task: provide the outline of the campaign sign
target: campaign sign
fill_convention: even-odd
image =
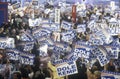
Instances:
[[[50,47],[54,45],[54,42],[51,38],[47,37],[49,38],[45,37],[40,37],[42,38],[37,39],[38,44],[42,45],[43,44],[47,44],[49,48]]]
[[[107,71],[102,71],[101,74],[101,79],[120,79],[120,73],[111,72]]]
[[[51,62],[55,65],[57,65],[63,63],[69,63],[77,60],[77,57],[74,56],[69,59],[65,59],[55,60]]]
[[[6,49],[6,53],[9,59],[12,60],[19,60],[19,54],[20,52],[16,49]]]
[[[75,49],[74,51],[74,55],[77,57],[89,58],[91,51],[91,49],[87,47],[83,47],[85,46],[81,47],[83,46],[80,47]]]
[[[103,45],[104,42],[98,37],[94,36],[95,35],[90,35],[90,40],[87,42],[91,45]]]
[[[40,29],[33,31],[33,37],[36,39],[38,39],[44,36],[50,36],[51,32],[50,30],[46,29]]]
[[[72,29],[72,23],[66,22],[67,21],[62,21],[61,28],[66,29],[64,30],[68,30]]]
[[[32,5],[34,6],[38,6],[39,2],[36,0],[37,1],[32,1]]]
[[[72,40],[74,39],[76,35],[74,31],[71,30],[63,33],[62,34],[62,38],[61,39],[66,42],[74,41]]]
[[[55,46],[54,45],[53,50],[56,54],[59,54],[65,51],[65,49],[57,46]]]
[[[15,43],[14,38],[0,38],[0,49],[11,48],[15,48]]]
[[[23,50],[25,51],[29,51],[33,49],[34,45],[34,42],[26,42],[26,43]]]
[[[34,40],[31,34],[24,31],[23,32],[20,36],[20,40],[23,41],[33,41]]]
[[[64,63],[56,67],[57,69],[58,76],[61,76],[59,77],[64,76],[75,74],[78,73],[77,66],[76,67],[76,62],[74,61],[75,62],[70,63],[72,64]]]
[[[86,25],[85,24],[81,24],[77,26],[77,32],[81,33],[79,32],[85,32],[86,30]]]
[[[42,27],[48,29],[52,31],[59,31],[60,29],[60,25],[56,23],[44,23],[43,22]]]
[[[12,5],[13,7],[13,9],[17,9],[21,7],[21,4],[20,3],[17,3]]]
[[[117,67],[120,67],[120,59],[116,59],[118,60],[114,60],[116,61],[114,62]]]
[[[21,52],[20,55],[19,59],[21,64],[25,64],[28,65],[26,64],[33,65],[34,59],[35,56],[31,54],[28,54],[24,52],[25,53]]]
[[[106,30],[97,29],[95,30],[94,31],[95,35],[100,38],[103,42],[107,44],[111,42],[112,41],[112,37],[109,35],[109,32],[108,34]]]
[[[108,32],[112,35],[116,35],[120,33],[120,24],[115,22],[110,22],[108,28]]]
[[[110,44],[110,46],[118,48],[120,48],[120,46],[119,39],[117,39],[113,40]]]
[[[118,59],[119,53],[119,48],[114,47],[109,45],[110,46],[105,46],[106,49],[108,53],[109,58],[112,59]]]
[[[99,49],[101,48],[96,47],[92,49],[94,50],[93,51],[94,55],[96,55],[99,62],[101,66],[103,66],[107,64],[108,62],[109,64],[109,59],[107,57],[105,52],[104,54],[104,50]]]
[[[58,24],[53,24],[55,23],[51,24],[50,23],[50,28],[47,29],[50,29],[52,31],[60,31],[60,25]]]
[[[94,27],[99,27],[101,29],[105,29],[107,26],[107,24],[103,22],[96,22],[94,25]]]

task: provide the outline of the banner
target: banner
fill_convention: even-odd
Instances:
[[[0,49],[11,48],[15,48],[15,42],[14,38],[0,38]]]
[[[62,63],[61,65],[57,66],[57,72],[60,77],[63,76],[71,75],[74,74],[78,73],[77,66],[76,67],[76,62],[75,61],[69,64],[67,63]]]

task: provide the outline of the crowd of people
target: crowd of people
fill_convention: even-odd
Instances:
[[[22,63],[21,64],[19,60],[11,60],[10,61],[9,56],[6,55],[6,49],[1,49],[0,52],[0,66],[1,64],[0,73],[0,79],[101,79],[101,71],[104,70],[110,71],[112,72],[116,72],[120,73],[120,65],[118,66],[115,65],[115,61],[120,59],[120,53],[118,59],[110,59],[109,63],[105,63],[107,64],[103,66],[102,67],[97,59],[90,69],[90,63],[83,63],[83,58],[78,58],[76,61],[78,72],[77,74],[67,75],[69,76],[60,77],[58,76],[57,71],[55,65],[49,60],[56,59],[64,59],[66,54],[68,55],[69,54],[65,52],[61,52],[59,58],[55,58],[54,53],[52,50],[48,50],[47,52],[47,60],[44,60],[42,61],[46,56],[39,56],[40,51],[38,51],[38,49],[40,46],[38,39],[37,41],[36,39],[33,48],[30,50],[26,52],[28,53],[36,55],[35,56],[34,60],[33,65],[26,64]],[[54,42],[58,42],[63,43],[69,46],[71,50],[72,49],[75,48],[75,42],[79,41],[83,41],[86,42],[90,40],[90,36],[93,32],[91,28],[88,27],[90,21],[95,20],[98,22],[102,22],[105,21],[108,25],[110,20],[114,20],[116,23],[116,21],[120,23],[120,13],[115,12],[114,10],[112,13],[109,7],[110,6],[103,6],[105,7],[98,5],[100,6],[90,6],[85,9],[83,15],[76,13],[76,21],[77,22],[73,23],[72,14],[72,10],[66,11],[61,12],[60,25],[61,26],[63,21],[65,21],[72,24],[72,28],[70,29],[77,29],[77,26],[80,24],[85,24],[86,29],[85,30],[84,32],[76,33],[75,39],[68,41],[67,42],[62,40],[62,33],[67,31],[66,29],[62,28],[60,28],[61,31],[54,32],[54,31],[51,32],[49,37],[44,37],[53,39]],[[29,20],[32,19],[38,19],[40,18],[45,19],[49,19],[54,23],[54,17],[53,17],[50,19],[50,11],[48,14],[43,11],[47,9],[51,10],[55,10],[53,9],[57,7],[52,5],[51,6],[48,2],[44,5],[44,9],[41,9],[41,7],[33,9],[32,5],[26,6],[28,7],[24,10],[20,10],[22,11],[17,10],[13,11],[9,10],[9,20],[8,22],[4,22],[0,27],[0,37],[2,38],[6,37],[5,38],[9,37],[10,38],[14,38],[15,42],[15,48],[21,51],[24,51],[23,47],[21,46],[21,42],[23,42],[22,38],[21,38],[23,33],[27,32],[31,34],[32,34],[33,30],[42,27],[42,20],[38,20],[38,24],[40,25],[36,25],[31,27],[29,24],[30,24]],[[119,34],[115,36],[112,36],[118,38],[119,38]],[[60,7],[59,5],[58,9]],[[107,16],[108,18],[108,19],[106,18]],[[34,18],[33,16],[34,13]]]

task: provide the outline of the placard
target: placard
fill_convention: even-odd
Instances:
[[[79,32],[85,32],[86,30],[86,25],[85,24],[81,24],[77,26],[77,32],[81,33]]]
[[[56,67],[57,68],[57,72],[60,77],[63,76],[71,75],[74,74],[78,73],[77,67],[75,61],[69,64],[67,63],[63,63],[63,64]]]
[[[90,36],[90,40],[87,42],[91,45],[103,45],[104,43],[101,39],[96,37],[96,38],[92,36]]]
[[[107,64],[108,62],[109,64],[109,60],[108,57],[107,57],[105,52],[103,52],[105,51],[99,48],[100,47],[96,47],[93,49],[94,55],[96,55],[99,62],[101,66],[103,66]]]
[[[39,50],[39,55],[42,56],[47,56],[48,54],[47,55],[48,49],[48,45],[47,44],[43,44],[45,45],[40,46],[38,50]]]
[[[12,5],[13,7],[13,9],[17,9],[21,7],[21,4],[20,3],[17,3]]]
[[[115,72],[103,71],[101,73],[101,79],[120,79],[120,73]]]
[[[72,42],[76,35],[77,34],[73,31],[72,30],[62,33],[62,38],[61,39],[65,42]]]
[[[114,47],[109,45],[110,46],[105,46],[106,49],[108,53],[109,58],[112,59],[118,59],[119,53],[119,48]]]
[[[108,32],[112,35],[116,35],[120,33],[120,24],[115,22],[110,22],[108,26]]]
[[[15,61],[19,60],[20,51],[19,51],[16,49],[6,49],[6,53],[9,59],[11,60],[15,60]]]
[[[14,38],[0,38],[0,49],[11,48],[15,48],[15,43]]]
[[[81,46],[76,46],[73,53],[74,53],[74,56],[78,57],[89,58],[90,54],[91,54],[91,50],[90,46],[84,45],[79,45]]]
[[[26,42],[24,47],[23,51],[31,51],[32,50],[34,46],[34,42]]]
[[[38,29],[34,31],[33,32],[33,37],[36,39],[38,39],[44,36],[48,36],[46,37],[50,36],[51,32],[51,31],[47,29],[44,29],[40,28],[42,29]]]
[[[25,64],[28,65],[26,64],[33,65],[34,59],[35,56],[31,54],[28,54],[24,52],[21,52],[20,55],[19,59],[21,64]]]
[[[32,3],[33,6],[38,6],[38,4],[39,4],[37,0],[33,0]]]
[[[66,29],[64,30],[68,30],[72,29],[72,23],[66,22],[67,21],[62,21],[61,28]]]
[[[55,12],[55,23],[61,24],[60,23],[60,9],[57,9],[56,7]]]
[[[33,37],[31,35],[31,38],[29,34],[29,37],[26,33],[25,35],[25,32],[20,35],[20,40],[23,41],[33,41]]]

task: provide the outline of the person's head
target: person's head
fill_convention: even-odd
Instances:
[[[12,33],[15,34],[16,34],[16,29],[12,29]]]
[[[0,29],[0,33],[1,33],[5,30],[4,29],[2,26]]]
[[[114,60],[112,58],[109,63],[110,66],[115,65],[113,64]]]
[[[21,79],[21,73],[19,72],[14,72],[13,75],[13,79]]]
[[[94,79],[101,79],[101,72],[99,71],[95,71],[94,74]]]

